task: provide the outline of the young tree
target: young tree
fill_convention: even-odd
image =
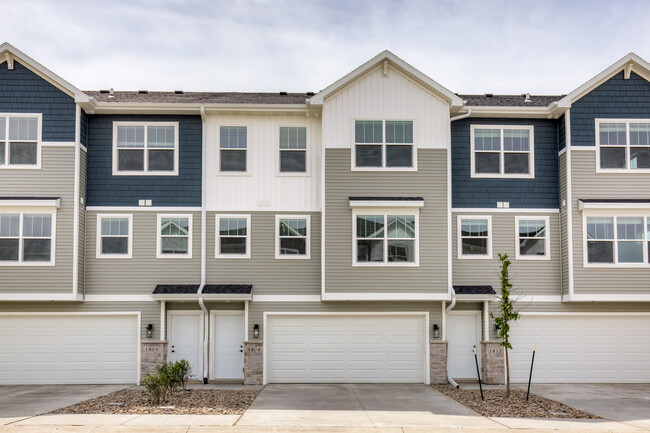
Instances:
[[[501,346],[503,346],[505,351],[506,375],[506,396],[510,397],[510,378],[508,349],[513,349],[509,340],[510,322],[519,319],[519,313],[515,311],[513,303],[510,297],[513,286],[510,282],[508,269],[511,263],[508,255],[499,253],[499,262],[501,265],[500,279],[501,285],[501,292],[499,298],[499,314],[495,316],[492,312],[490,315],[494,320],[495,324],[498,328],[498,336],[501,340]]]

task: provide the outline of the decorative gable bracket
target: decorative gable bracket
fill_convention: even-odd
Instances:
[[[626,67],[624,73],[624,79],[628,80],[629,78],[630,80],[630,76],[633,69],[634,64],[633,63],[629,63]]]
[[[7,62],[8,68],[9,70],[13,70],[14,68],[14,59],[10,52],[5,52],[5,58]]]

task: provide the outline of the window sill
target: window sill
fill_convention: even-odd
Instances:
[[[472,173],[471,178],[499,179],[534,179],[536,175],[532,174],[480,174]]]
[[[158,254],[155,259],[191,259],[192,257],[191,255],[185,254]]]
[[[646,269],[650,272],[650,264],[642,263],[636,264],[583,264],[583,268],[602,269]]]
[[[243,259],[250,259],[250,254],[241,255],[239,254],[219,254],[215,256],[215,259],[238,259],[236,260]]]
[[[307,255],[277,255],[276,253],[275,259],[278,260],[309,260],[311,256]]]
[[[120,255],[116,254],[108,255],[110,254],[97,254],[96,257],[98,259],[132,259],[132,255],[128,254],[124,254]]]
[[[460,260],[492,260],[492,255],[459,255],[458,258]]]
[[[355,167],[357,166],[351,168],[351,171],[356,171],[377,172],[417,172],[417,167]]]
[[[216,176],[221,177],[249,177],[252,175],[248,172],[235,172],[237,171],[229,172],[221,172],[221,171],[216,173]]]
[[[548,256],[516,256],[516,260],[531,261],[548,261],[551,259],[550,255],[546,255]]]
[[[179,175],[177,171],[173,172],[144,172],[134,171],[130,172],[120,171],[114,171],[112,176],[177,176]]]
[[[40,164],[33,165],[29,165],[25,164],[27,165],[0,165],[0,170],[38,170],[42,169]]]
[[[306,172],[277,172],[276,175],[278,177],[310,177],[310,174]]]
[[[387,268],[397,268],[402,267],[411,268],[415,268],[419,267],[419,262],[367,262],[369,263],[361,262],[353,262],[352,267],[370,268],[374,268],[378,267]]]
[[[635,174],[637,173],[646,174],[650,173],[650,169],[609,169],[597,168],[595,173],[602,174]]]

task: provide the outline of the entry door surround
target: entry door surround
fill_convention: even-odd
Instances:
[[[187,359],[190,363],[192,367],[192,378],[200,378],[203,374],[203,313],[199,310],[172,310],[168,312],[168,324],[169,328],[168,333],[169,338],[168,349],[168,360],[173,362],[182,359]]]
[[[449,376],[453,378],[476,378],[476,372],[475,361],[470,347],[475,345],[480,367],[481,359],[481,349],[480,345],[481,333],[481,311],[471,310],[452,311],[448,313],[447,323],[448,355],[448,367]],[[457,322],[456,326],[460,326],[462,321],[468,321],[463,325],[470,326],[473,332],[471,334],[454,332],[460,330],[454,328],[454,322]],[[452,358],[462,356],[462,364],[453,362]],[[459,345],[464,345],[462,349],[458,348]],[[463,352],[458,352],[458,350],[463,350]]]
[[[243,379],[244,353],[243,354],[245,335],[246,335],[245,310],[210,310],[210,377],[213,379]]]

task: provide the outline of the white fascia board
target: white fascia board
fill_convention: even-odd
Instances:
[[[446,88],[418,70],[388,50],[387,49],[344,76],[318,93],[310,99],[310,106],[317,106],[323,105],[325,99],[357,78],[384,61],[387,60],[413,77],[435,93],[441,96],[449,103],[451,107],[461,107],[465,104],[462,99]]]
[[[278,114],[288,114],[297,113],[301,115],[312,112],[305,102],[305,104],[215,104],[193,103],[140,103],[118,102],[98,102],[93,97],[88,104],[79,104],[85,109],[93,114],[108,114],[115,113],[138,114],[180,114],[178,113],[200,115],[202,106],[206,114],[251,113],[255,113],[272,112]]]
[[[373,208],[420,208],[424,207],[424,200],[349,200],[349,207],[352,208],[370,207]]]
[[[363,293],[355,292],[343,293],[345,292],[329,293],[325,292],[322,298],[323,301],[446,301],[450,299],[447,292],[443,293],[397,293],[393,292],[379,293]]]
[[[172,213],[177,212],[200,212],[202,208],[198,207],[179,207],[169,206],[165,207],[157,206],[88,206],[85,211],[112,212],[126,212],[143,211],[166,212]]]
[[[489,301],[496,301],[498,298],[496,294],[492,295],[483,295],[475,294],[473,295],[456,295],[457,302],[461,303],[464,302]]]
[[[548,214],[559,213],[559,209],[549,208],[452,208],[452,213],[480,213],[484,214],[499,213],[529,213]]]
[[[646,203],[627,203],[623,202],[613,203],[602,202],[596,203],[582,202],[584,201],[579,200],[578,206],[580,211],[587,209],[609,209],[613,210],[626,209],[650,209],[650,202]]]
[[[202,297],[206,300],[217,300],[240,301],[248,301],[252,300],[252,295],[232,294],[202,294]],[[176,295],[170,294],[163,294],[159,295],[153,294],[152,293],[151,298],[158,301],[172,301],[195,300],[199,299],[199,294],[180,294]]]
[[[576,101],[594,89],[598,86],[629,66],[629,64],[633,64],[633,71],[646,79],[650,79],[650,64],[642,58],[631,52],[604,70],[594,77],[571,92],[559,101],[558,105],[562,107],[570,107],[572,103]]]
[[[519,107],[497,106],[466,106],[465,108],[471,109],[471,118],[480,117],[491,118],[489,117],[500,118],[542,118],[540,119],[557,118],[561,113],[554,111],[555,105],[552,104],[546,107]]]
[[[7,42],[0,44],[0,64],[7,61],[5,53],[8,53],[20,62],[24,66],[39,76],[52,84],[70,96],[80,101],[88,100],[88,96],[80,90],[59,76],[19,50],[10,44]]]
[[[60,208],[61,201],[60,197],[56,199],[49,199],[17,200],[0,200],[0,207],[53,207]]]
[[[66,302],[75,301],[83,301],[83,298],[81,294],[74,295],[70,293],[12,293],[10,294],[0,294],[0,301],[68,301]]]
[[[569,299],[565,299],[565,302],[650,302],[650,294],[577,294],[574,292],[573,296]],[[616,313],[622,315],[635,314],[630,312],[625,312],[623,313]],[[617,289],[612,287],[611,292],[614,293]],[[649,312],[644,314],[650,314]]]

